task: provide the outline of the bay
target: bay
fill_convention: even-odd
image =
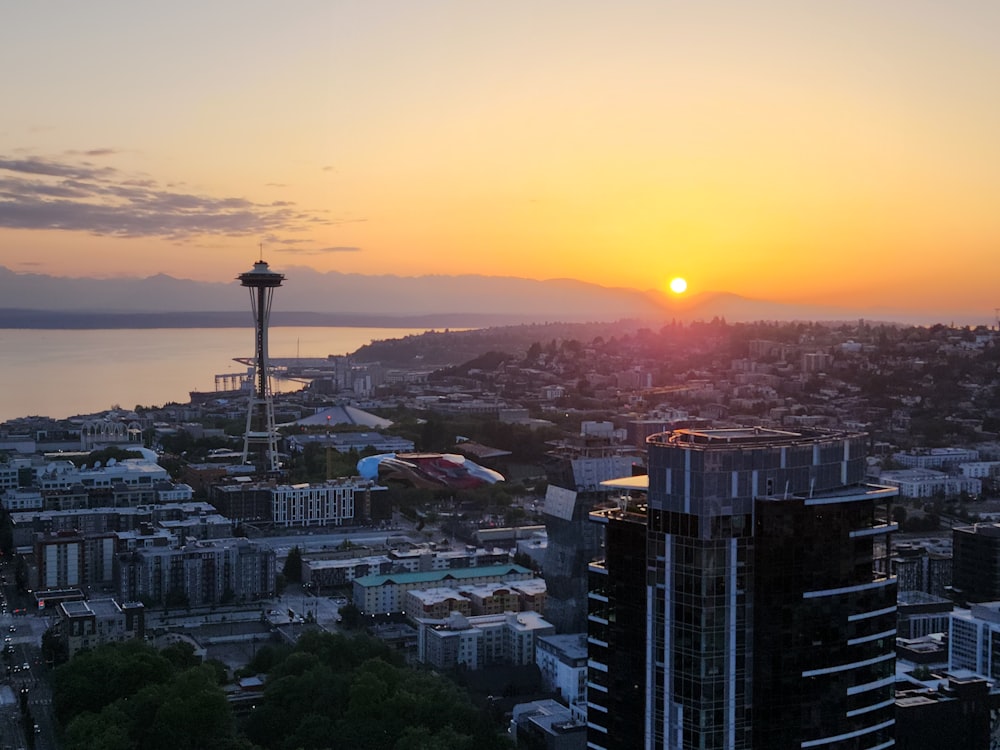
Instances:
[[[216,374],[238,374],[247,370],[233,358],[254,356],[254,331],[240,328],[71,330],[0,329],[0,422],[19,417],[35,415],[63,418],[106,410],[115,405],[130,409],[136,406],[159,406],[169,402],[188,403],[190,390],[214,391]],[[392,339],[422,333],[427,329],[342,327],[270,327],[269,332],[269,353],[271,357],[320,357],[349,354],[373,340]]]

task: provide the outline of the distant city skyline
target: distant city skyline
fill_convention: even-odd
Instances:
[[[8,105],[0,136],[0,263],[17,272],[70,277],[169,276],[206,281],[230,281],[260,254],[278,271],[304,265],[320,271],[408,276],[477,274],[535,279],[569,278],[614,287],[664,291],[672,277],[686,278],[689,294],[721,292],[786,303],[983,313],[986,320],[1000,304],[993,269],[1000,240],[1000,144],[1000,108],[989,94],[1000,80],[999,5],[974,0],[953,4],[849,1],[832,6],[772,0],[756,3],[571,2],[471,4],[454,1],[354,3],[308,0],[291,7],[259,2],[146,6],[108,0],[50,11],[29,3],[6,7],[0,32],[1,96]]]

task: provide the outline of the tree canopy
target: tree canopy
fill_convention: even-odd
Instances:
[[[53,701],[56,714],[64,729],[65,747],[69,750],[113,750],[131,748],[155,750],[192,750],[205,747],[234,749],[251,747],[237,735],[230,709],[213,667],[195,664],[183,648],[162,653],[138,640],[106,645],[78,654],[69,662],[57,668],[53,676]]]
[[[247,737],[266,750],[319,750],[333,746],[370,750],[433,750],[437,748],[491,750],[510,746],[460,688],[441,675],[415,671],[401,665],[396,656],[382,643],[365,635],[349,636],[325,633],[309,633],[302,636],[294,651],[271,667],[264,696],[246,724]]]

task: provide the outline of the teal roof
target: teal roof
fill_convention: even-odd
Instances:
[[[514,574],[532,576],[532,571],[524,567],[513,564],[503,564],[499,565],[463,568],[424,572],[407,572],[365,576],[354,579],[354,584],[366,587],[379,586],[388,583],[400,584],[415,583],[431,583],[452,580],[461,581],[466,579],[490,576],[501,576]]]

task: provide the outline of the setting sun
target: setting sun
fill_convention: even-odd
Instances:
[[[681,294],[685,292],[687,288],[687,284],[686,280],[680,277],[675,277],[669,283],[669,289],[675,294]]]

